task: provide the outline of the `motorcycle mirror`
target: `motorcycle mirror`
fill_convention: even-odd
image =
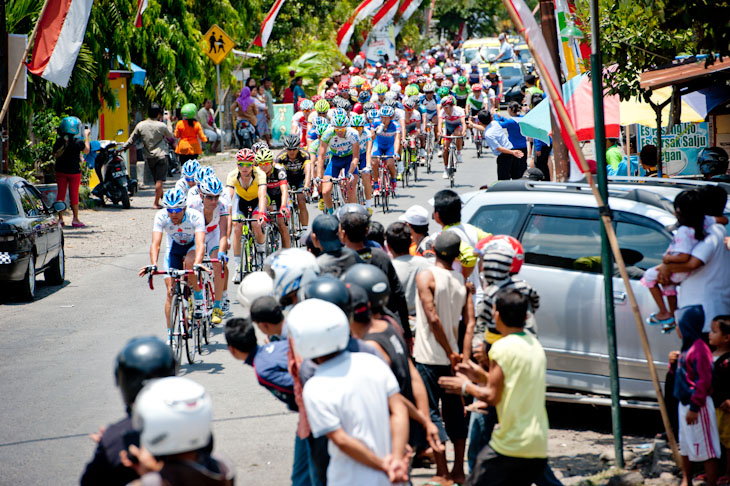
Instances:
[[[124,131],[123,129],[119,129],[117,132],[118,137],[119,135],[123,135]]]
[[[55,201],[52,206],[52,209],[57,212],[61,212],[65,210],[67,207],[65,202],[63,201]]]

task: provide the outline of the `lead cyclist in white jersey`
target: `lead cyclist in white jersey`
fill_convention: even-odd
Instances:
[[[212,259],[219,259],[220,263],[213,263],[215,300],[211,324],[220,324],[224,314],[221,307],[222,297],[225,285],[225,281],[222,271],[222,266],[227,260],[229,215],[231,203],[223,192],[223,185],[217,176],[206,176],[199,186],[200,194],[187,197],[187,207],[203,214],[206,227],[205,246],[208,257]]]
[[[150,253],[150,265],[139,270],[140,277],[151,271],[156,271],[163,234],[166,234],[166,251],[164,260],[166,269],[188,270],[195,269],[202,263],[205,255],[205,223],[203,215],[199,212],[192,209],[186,209],[186,198],[182,191],[174,188],[167,191],[164,195],[161,202],[163,209],[159,210],[155,215]],[[165,306],[166,322],[168,327],[168,345],[171,339],[169,324],[170,309],[172,300],[172,278],[168,276],[165,280],[167,291],[167,296]],[[187,281],[195,291],[195,301],[202,300],[202,295],[195,276],[190,274]]]

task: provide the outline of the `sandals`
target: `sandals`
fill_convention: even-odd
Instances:
[[[672,331],[676,326],[675,320],[673,316],[666,319],[659,319],[656,317],[657,313],[652,313],[646,320],[647,324],[652,325],[662,325],[662,333],[666,334]]]

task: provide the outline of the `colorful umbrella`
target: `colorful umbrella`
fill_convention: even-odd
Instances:
[[[639,124],[650,127],[656,128],[656,114],[653,108],[648,103],[635,97],[633,97],[628,100],[620,102],[620,124],[624,126],[635,124]],[[704,121],[706,114],[700,114],[686,101],[686,95],[681,98],[681,114],[680,123],[699,122]],[[652,103],[660,105],[672,96],[672,88],[667,87],[656,90],[653,90],[651,96]],[[667,104],[662,111],[661,119],[662,121],[662,126],[668,126],[670,115],[670,104]]]

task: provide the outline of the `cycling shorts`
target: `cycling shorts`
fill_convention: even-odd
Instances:
[[[408,124],[406,126],[406,133],[408,134],[415,133],[419,132],[420,128],[420,123],[416,122],[418,123]]]
[[[367,152],[363,150],[360,154],[358,167],[354,173],[357,174],[364,171],[367,172],[371,172],[371,170],[367,170],[365,171],[367,164]]]
[[[211,231],[209,230],[206,232],[205,241],[206,254],[208,258],[217,258],[217,252],[219,248],[220,244],[220,226],[218,225]]]
[[[339,177],[341,171],[344,169],[346,176],[349,171],[349,168],[351,164],[353,155],[348,155],[344,157],[340,157],[332,155],[330,162],[327,166],[324,175],[333,178]]]
[[[451,135],[455,132],[457,128],[462,127],[461,122],[454,124],[447,122],[445,122],[446,135],[450,136]]]
[[[464,99],[456,99],[456,105],[462,108],[465,108],[466,106],[467,98],[462,98]]]
[[[471,117],[476,117],[479,111],[481,111],[482,110],[472,107],[470,107],[470,113]]]
[[[232,203],[232,221],[239,221],[246,218],[250,218],[252,212],[258,208],[258,198],[252,200],[248,200],[241,198],[236,192],[234,195],[234,199]]]
[[[304,171],[300,173],[287,173],[287,184],[290,189],[295,190],[301,189],[304,185],[305,177]]]
[[[185,245],[180,245],[174,242],[173,242],[168,246],[165,261],[166,270],[182,270],[184,266],[184,260],[187,254],[195,250],[195,241]]]
[[[372,154],[373,157],[382,157],[389,158],[394,157],[395,151],[394,144],[383,146],[379,145],[376,140],[373,145],[373,149]]]
[[[431,121],[435,118],[437,118],[438,112],[439,111],[435,111],[433,112],[427,112],[424,114],[427,118],[427,122],[430,121]]]

